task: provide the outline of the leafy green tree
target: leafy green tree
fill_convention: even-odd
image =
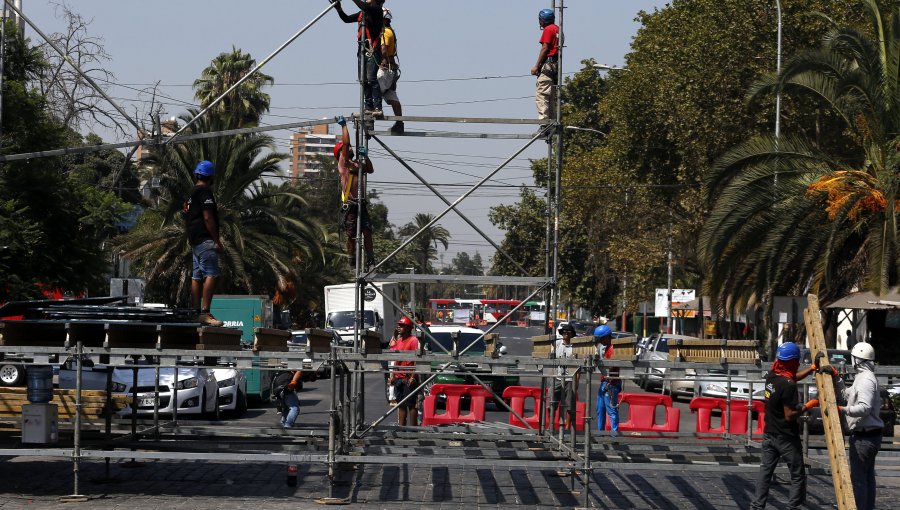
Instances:
[[[801,52],[787,61],[780,75],[763,77],[750,92],[758,95],[781,89],[789,93],[812,95],[842,121],[840,127],[854,151],[851,155],[842,150],[843,144],[818,145],[817,140],[798,135],[778,140],[770,136],[758,136],[741,143],[719,159],[707,182],[707,196],[714,205],[700,240],[702,260],[709,268],[709,287],[716,296],[739,305],[769,295],[816,293],[825,301],[841,296],[858,286],[881,294],[900,282],[899,249],[897,235],[898,139],[900,128],[900,77],[896,63],[900,61],[900,6],[881,9],[876,1],[862,0],[870,25],[864,30],[831,22],[819,48]]]
[[[230,120],[225,124],[230,127],[244,127],[257,125],[262,115],[269,111],[270,97],[262,88],[274,84],[273,78],[261,72],[257,72],[219,102],[212,110],[221,118]],[[213,59],[210,66],[203,70],[201,77],[194,81],[195,98],[204,108],[235,84],[257,65],[251,55],[233,46],[232,52],[224,52]]]
[[[417,213],[414,217],[412,222],[408,223],[398,231],[401,236],[411,236],[421,230],[425,229],[408,247],[415,261],[419,273],[430,274],[434,272],[430,261],[437,259],[438,253],[437,249],[439,244],[444,246],[444,250],[448,247],[450,236],[449,231],[437,223],[425,228],[434,219],[434,215],[427,213]]]
[[[109,252],[104,242],[114,231],[114,226],[126,209],[115,195],[72,176],[67,160],[60,158],[36,158],[31,160],[7,162],[0,165],[0,301],[40,297],[40,288],[55,288],[74,293],[105,294],[108,290]],[[66,146],[76,139],[50,112],[45,98],[34,85],[47,66],[39,51],[19,36],[13,24],[9,23],[6,28],[3,86],[3,135],[0,141],[5,153],[31,152]]]
[[[775,69],[776,45],[776,16],[774,2],[748,2],[741,0],[674,0],[661,9],[637,15],[641,26],[626,58],[627,70],[608,72],[595,109],[587,105],[580,107],[591,114],[605,137],[591,145],[582,145],[589,133],[567,133],[576,142],[567,146],[564,184],[578,190],[580,207],[573,213],[571,225],[582,226],[589,251],[583,265],[595,280],[591,294],[581,293],[581,299],[600,301],[606,309],[625,301],[627,310],[635,311],[639,302],[652,300],[654,287],[665,286],[668,252],[673,254],[676,286],[700,289],[706,276],[697,251],[697,241],[709,207],[701,188],[718,157],[729,148],[756,133],[772,131],[774,120],[774,97],[770,96],[748,104],[745,99],[748,88],[761,76]],[[814,45],[827,23],[808,14],[818,9],[838,19],[860,19],[860,7],[855,1],[798,0],[784,3],[784,52],[787,56]],[[819,132],[819,143],[841,146],[839,133],[830,128],[833,118],[813,99],[789,96],[782,106],[783,132]]]

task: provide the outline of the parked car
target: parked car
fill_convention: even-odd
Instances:
[[[461,351],[471,346],[462,357],[467,359],[458,365],[452,364],[438,374],[425,390],[426,395],[432,384],[462,384],[469,385],[478,384],[470,373],[474,374],[486,384],[490,386],[493,392],[500,396],[508,386],[518,386],[520,382],[519,376],[511,375],[492,375],[490,365],[479,363],[479,359],[485,356],[486,346],[483,339],[478,339],[484,332],[475,328],[453,325],[431,325],[430,333],[438,343],[449,351],[453,345],[452,333],[458,333],[457,340],[457,349]],[[433,353],[444,353],[443,349],[427,341],[425,348]],[[432,362],[432,371],[436,371],[441,364],[437,362]]]
[[[723,370],[713,369],[697,374],[694,391],[698,396],[728,399],[730,394],[731,399],[749,399],[752,387],[752,400],[765,400],[765,384],[763,378],[750,382],[747,378],[747,374],[736,370],[730,370],[731,377],[730,381],[727,373]]]
[[[211,369],[202,369],[194,367],[179,367],[179,386],[178,397],[180,402],[184,402],[182,386],[189,386],[194,383],[183,383],[183,379],[198,377],[208,378],[210,374],[217,389],[210,388],[208,383],[204,383],[208,395],[218,394],[218,411],[231,413],[237,416],[243,415],[247,409],[247,379],[243,372],[234,368],[227,367]],[[108,367],[104,365],[95,365],[87,355],[82,361],[82,390],[106,390]],[[62,389],[76,389],[76,357],[69,356],[60,367],[58,374],[58,387]],[[110,388],[113,393],[131,393],[131,384],[133,380],[133,368],[114,368]],[[139,368],[139,399],[142,391],[153,393],[155,381],[155,368]],[[160,371],[160,397],[162,402],[169,402],[163,392],[169,393],[174,377],[174,369],[163,367]],[[188,411],[179,408],[179,413],[191,414],[199,411],[188,405]],[[206,414],[213,415],[211,404],[205,408],[211,411]],[[192,394],[192,388],[188,388],[186,395]],[[159,412],[172,412],[164,410],[162,404]],[[143,412],[139,405],[138,412]],[[153,412],[151,403],[149,411]]]
[[[219,419],[219,387],[213,370],[191,366],[178,366],[177,371],[178,376],[177,387],[177,413],[186,415],[193,414],[202,415],[210,419]],[[136,405],[137,413],[143,415],[152,414],[156,403],[155,392],[155,368],[138,368],[138,384],[136,388]],[[173,397],[175,386],[175,368],[161,368],[159,380],[159,413],[164,414],[172,414],[174,408]],[[116,368],[113,372],[113,392],[132,396],[133,368]],[[132,412],[130,406],[119,412],[126,417]]]
[[[234,368],[216,368],[212,370],[218,387],[218,404],[220,412],[226,412],[237,417],[242,416],[247,410],[247,382],[246,377],[243,372]]]
[[[694,369],[686,369],[684,377],[673,381],[665,380],[667,368],[652,366],[654,361],[668,361],[669,343],[681,339],[697,339],[693,337],[680,335],[657,333],[636,343],[636,352],[639,361],[650,361],[651,367],[635,367],[635,378],[638,385],[645,390],[651,390],[659,386],[663,392],[670,392],[674,395],[694,396],[695,391],[695,379],[696,373]]]

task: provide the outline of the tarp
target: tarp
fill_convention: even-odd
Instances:
[[[828,305],[826,308],[854,309],[865,310],[877,310],[894,309],[900,307],[900,294],[897,289],[892,289],[889,293],[879,296],[872,292],[868,291],[853,293],[838,300]]]

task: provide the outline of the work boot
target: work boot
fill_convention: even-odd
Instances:
[[[391,126],[390,131],[391,133],[396,135],[403,134],[405,130],[404,127],[404,122],[402,121],[397,121]]]
[[[224,322],[215,318],[211,313],[207,312],[199,314],[198,320],[201,324],[205,326],[218,327],[222,327],[224,324]]]
[[[366,269],[367,269],[375,265],[375,258],[373,253],[368,253],[366,256]]]

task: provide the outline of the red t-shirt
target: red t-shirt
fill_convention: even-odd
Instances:
[[[397,340],[391,350],[400,351],[417,351],[419,347],[419,340],[414,336],[410,336],[405,338],[401,338]],[[405,370],[399,367],[415,367],[415,361],[396,361],[393,365],[395,369]]]
[[[550,24],[544,27],[540,40],[540,44],[549,44],[549,48],[548,57],[552,57],[558,55],[559,45],[559,27],[554,24]]]

